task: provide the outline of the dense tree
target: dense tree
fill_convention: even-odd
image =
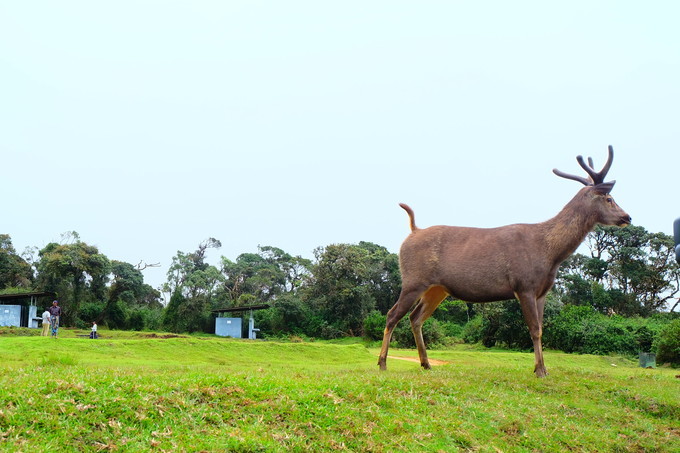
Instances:
[[[10,287],[15,288],[21,288],[30,289],[34,278],[31,266],[25,259],[17,254],[12,243],[11,238],[8,234],[0,234],[0,290]]]
[[[615,228],[602,228],[607,238],[604,249],[609,258],[608,274],[610,287],[617,288],[625,295],[632,294],[640,304],[640,313],[648,315],[663,307],[668,299],[678,291],[677,285],[678,273],[678,267],[674,259],[674,244],[671,237],[662,233],[649,233],[643,227],[631,226],[623,229]]]
[[[671,237],[662,233],[650,233],[640,226],[630,226],[625,228],[607,227],[599,227],[589,235],[586,242],[591,252],[591,257],[579,254],[574,255],[562,265],[556,287],[564,302],[577,305],[590,305],[603,313],[617,313],[625,315],[637,314],[647,316],[662,309],[679,291],[680,270],[674,259],[674,245]]]
[[[397,256],[388,252],[384,247],[367,242],[362,242],[357,245],[341,244],[315,250],[316,262],[291,255],[278,248],[269,246],[258,247],[258,253],[243,253],[234,262],[222,257],[222,272],[225,277],[224,289],[231,304],[242,305],[258,302],[270,302],[270,310],[257,314],[258,321],[264,324],[270,333],[279,335],[287,333],[305,334],[312,336],[331,337],[361,333],[363,318],[376,306],[385,312],[392,306],[398,295],[400,284]]]
[[[136,267],[129,263],[114,260],[111,263],[111,273],[113,277],[109,290],[109,300],[117,300],[121,299],[130,305],[137,304],[144,296],[145,290],[142,273]]]
[[[258,253],[246,253],[239,255],[234,262],[222,256],[221,271],[225,279],[223,288],[230,303],[234,305],[244,305],[245,299],[261,302],[273,301],[282,294],[293,293],[301,286],[309,274],[311,261],[298,256],[294,257],[278,248],[270,246],[258,246]]]
[[[257,253],[243,253],[233,262],[222,256],[221,271],[225,278],[224,288],[230,301],[234,305],[244,305],[243,301],[253,299],[264,302],[272,299],[283,292],[285,285],[285,273],[274,263]]]
[[[284,284],[282,288],[282,292],[293,292],[304,283],[310,272],[311,260],[297,256],[293,256],[283,251],[282,249],[270,246],[258,246],[259,253],[267,262],[275,264],[284,275]]]
[[[200,243],[196,251],[188,254],[178,251],[168,271],[168,281],[165,285],[165,290],[172,294],[163,322],[169,330],[177,332],[210,331],[213,327],[210,322],[211,318],[210,311],[216,291],[222,278],[218,269],[206,262],[206,254],[208,249],[222,247],[220,242],[212,237]]]
[[[103,321],[110,327],[123,328],[131,327],[138,331],[145,327],[144,316],[140,310],[159,310],[163,308],[160,302],[160,293],[144,282],[140,268],[129,263],[113,260],[111,264],[112,281],[109,289],[108,300],[98,320]],[[135,325],[129,325],[130,320]]]
[[[362,332],[363,319],[376,307],[375,290],[371,279],[375,277],[375,268],[372,255],[368,247],[348,244],[335,244],[315,250],[316,263],[312,267],[312,277],[309,285],[304,294],[304,299],[319,311],[327,325],[325,336],[358,335]]]
[[[305,302],[298,296],[290,292],[277,297],[275,303],[270,304],[270,308],[266,310],[261,310],[254,313],[256,324],[262,330],[265,335],[277,336],[294,335],[321,336],[324,324],[324,322],[319,312],[315,311],[313,306]]]
[[[96,247],[81,241],[77,233],[71,231],[66,237],[70,243],[49,243],[39,251],[38,274],[38,284],[43,289],[57,293],[64,311],[63,324],[72,326],[76,321],[81,303],[96,300],[105,300],[109,275],[111,267],[109,259],[98,251]]]
[[[401,287],[401,278],[399,267],[398,255],[390,252],[384,247],[368,242],[361,241],[357,246],[367,252],[366,261],[366,271],[370,293],[376,302],[376,308],[382,313],[386,313],[397,301]]]
[[[181,291],[174,291],[167,306],[166,306],[162,323],[163,323],[163,328],[172,332],[186,332],[190,330],[185,316],[186,310],[186,300]]]

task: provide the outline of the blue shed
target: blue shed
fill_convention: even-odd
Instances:
[[[47,306],[57,295],[52,292],[28,292],[24,293],[0,294],[0,326],[10,326],[19,327],[38,328],[41,320],[38,311],[38,304]]]
[[[254,327],[253,311],[269,308],[269,304],[263,304],[259,305],[255,305],[224,308],[211,311],[217,314],[215,321],[215,334],[219,336],[238,338],[256,339],[256,334],[259,330]],[[226,313],[240,312],[250,311],[247,334],[244,338],[243,331],[242,318],[224,317]]]

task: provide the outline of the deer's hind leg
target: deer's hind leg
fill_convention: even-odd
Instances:
[[[439,305],[449,294],[442,286],[432,286],[424,293],[416,307],[412,311],[410,317],[412,330],[419,354],[421,365],[424,369],[431,369],[427,355],[426,348],[422,334],[422,325],[432,314]]]
[[[421,297],[427,288],[423,285],[413,287],[409,288],[403,287],[398,300],[392,308],[388,311],[387,316],[386,327],[384,331],[383,341],[378,363],[381,370],[385,370],[389,346],[394,328],[399,322]]]

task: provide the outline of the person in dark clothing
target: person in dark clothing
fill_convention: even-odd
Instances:
[[[51,333],[52,337],[57,338],[60,317],[62,314],[62,309],[58,305],[58,301],[54,300],[51,307],[47,310],[50,312],[50,317]]]

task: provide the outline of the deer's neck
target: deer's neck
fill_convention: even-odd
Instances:
[[[583,241],[588,233],[595,227],[596,221],[594,217],[584,205],[581,196],[577,195],[553,218],[545,222],[544,225],[548,252],[555,263],[560,263],[567,259],[579,246]]]

